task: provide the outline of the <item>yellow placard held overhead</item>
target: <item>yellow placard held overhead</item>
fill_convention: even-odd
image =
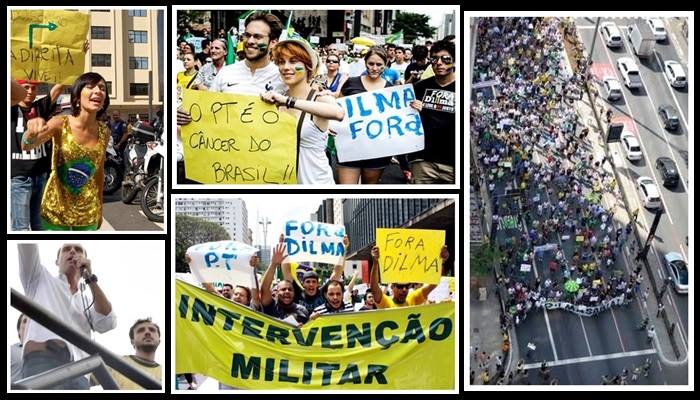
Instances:
[[[85,58],[84,47],[87,37],[89,22],[89,14],[79,12],[52,10],[12,10],[11,15],[11,78],[17,80],[24,80],[71,85],[85,70]]]
[[[278,111],[275,106],[265,103],[257,96],[231,94],[183,89],[183,107],[192,116],[192,122],[182,126],[181,133],[184,150],[186,174],[187,178],[203,183],[228,184],[296,184],[297,139],[296,134],[296,119],[286,113]]]
[[[324,315],[300,327],[295,327],[178,280],[176,284],[176,357],[175,373],[197,373],[211,377],[222,383],[241,389],[327,389],[331,390],[434,389],[455,389],[455,307],[453,302],[372,311]]]
[[[414,282],[436,284],[440,281],[442,268],[442,261],[440,257],[441,249],[445,242],[445,231],[441,230],[407,229],[394,229],[378,228],[376,232],[376,244],[379,248],[380,252],[379,262],[381,283],[409,283]]]

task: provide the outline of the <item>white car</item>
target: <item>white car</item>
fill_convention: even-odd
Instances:
[[[637,161],[643,159],[643,154],[641,150],[640,144],[638,140],[631,132],[627,131],[622,131],[620,138],[621,142],[626,154],[627,159],[631,161]]]
[[[637,179],[637,187],[640,193],[644,207],[651,209],[657,209],[661,207],[662,203],[660,195],[658,188],[651,177],[642,176]]]
[[[622,90],[622,86],[619,81],[615,78],[611,77],[604,77],[603,80],[603,89],[606,100],[610,101],[614,101],[620,99],[623,95]]]
[[[619,47],[623,46],[623,41],[621,32],[616,25],[612,22],[602,22],[599,29],[607,46],[610,47]]]
[[[665,41],[667,38],[667,34],[662,20],[658,18],[647,18],[646,21],[650,27],[656,40],[659,41]]]
[[[639,69],[633,59],[629,57],[622,57],[617,60],[617,65],[626,86],[631,89],[634,88],[639,88],[643,87],[642,81],[640,76]]]
[[[674,87],[685,87],[687,83],[687,78],[682,66],[679,62],[673,60],[669,60],[664,62],[664,73],[670,85]]]

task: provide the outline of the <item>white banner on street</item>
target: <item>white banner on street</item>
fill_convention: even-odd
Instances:
[[[335,140],[339,161],[343,162],[368,159],[415,152],[424,149],[424,132],[419,113],[408,104],[417,98],[411,84],[391,87],[375,91],[362,93],[342,98],[337,101],[345,112],[345,120],[338,122],[332,122],[330,128],[337,135]]]
[[[346,250],[343,244],[343,238],[345,235],[345,229],[344,225],[335,225],[312,221],[287,220],[285,223],[284,231],[285,241],[287,248],[287,257],[284,262],[319,262],[335,265],[339,264]]]
[[[190,256],[191,260],[189,264],[191,272],[199,282],[219,282],[244,285],[249,287],[254,280],[254,270],[250,265],[250,258],[258,251],[255,247],[242,243],[234,241],[220,241],[218,242],[211,242],[195,245],[187,249],[186,253]]]

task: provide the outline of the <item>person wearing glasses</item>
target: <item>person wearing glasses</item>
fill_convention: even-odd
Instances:
[[[379,247],[375,246],[371,249],[372,265],[370,275],[370,290],[377,308],[380,309],[413,306],[424,304],[427,300],[428,294],[438,286],[435,284],[424,284],[420,287],[414,290],[409,292],[410,283],[392,283],[391,288],[392,296],[390,297],[383,293],[379,284],[379,260],[380,254]],[[445,270],[445,264],[450,256],[446,246],[443,246],[440,254],[443,265],[443,274]]]
[[[342,88],[345,82],[349,77],[345,74],[340,72],[340,59],[338,55],[334,54],[329,54],[326,58],[325,62],[327,71],[326,76],[326,88],[331,92],[333,96],[337,97],[340,93],[340,88]]]
[[[425,134],[425,148],[418,152],[408,154],[413,179],[411,183],[422,184],[454,184],[455,150],[455,109],[456,75],[455,44],[448,41],[440,41],[433,44],[430,50],[430,61],[435,76],[413,83],[417,100],[411,101],[411,107],[419,111]]]

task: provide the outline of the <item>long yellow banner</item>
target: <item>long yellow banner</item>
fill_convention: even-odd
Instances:
[[[453,389],[455,385],[455,303],[448,303],[322,316],[298,328],[234,303],[178,280],[176,284],[176,373],[199,373],[213,378],[233,387],[244,389],[323,389],[346,390],[396,389]]]

